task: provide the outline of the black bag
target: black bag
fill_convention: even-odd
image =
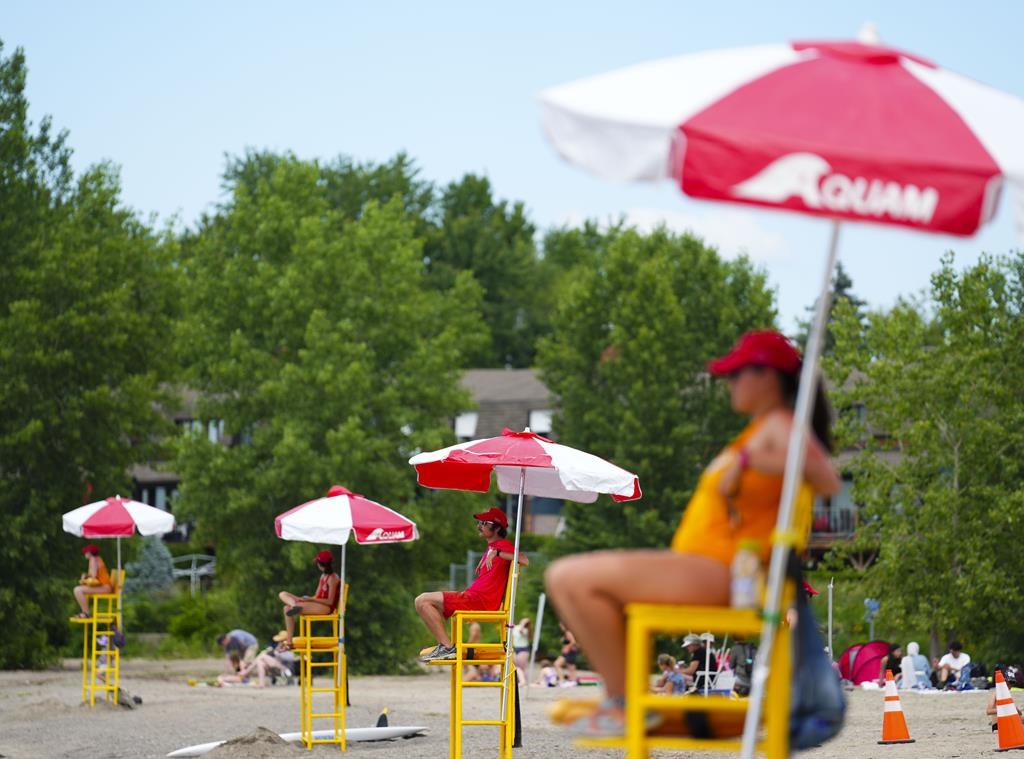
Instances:
[[[116,648],[121,649],[124,647],[126,642],[125,635],[116,622],[112,623],[112,643]]]
[[[811,606],[801,593],[797,605],[798,620],[793,635],[793,675],[790,723],[790,742],[793,749],[805,749],[817,746],[836,736],[842,727],[846,708],[845,697],[839,678],[825,649]]]

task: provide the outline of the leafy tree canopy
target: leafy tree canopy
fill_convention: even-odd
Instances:
[[[593,227],[549,234],[545,249],[554,251],[565,261],[579,261],[560,297],[551,335],[540,342],[539,361],[546,382],[559,400],[555,428],[563,442],[593,452],[639,474],[645,498],[626,505],[603,503],[584,505],[567,504],[567,531],[562,550],[582,550],[614,546],[665,546],[702,470],[743,422],[730,411],[724,389],[706,376],[706,361],[727,351],[744,330],[774,325],[776,314],[765,274],[744,258],[727,262],[698,239],[661,230],[646,236],[631,230],[611,230],[604,241]]]
[[[177,309],[177,275],[171,265],[175,241],[152,231],[120,201],[120,180],[111,165],[98,165],[75,178],[64,133],[54,133],[48,119],[36,127],[28,119],[25,58],[20,49],[6,57],[0,45],[0,251],[5,274],[0,280],[0,514],[0,576],[0,621],[6,632],[0,643],[0,666],[35,666],[46,662],[69,633],[70,589],[83,567],[77,541],[61,532],[61,514],[82,504],[90,484],[96,496],[129,491],[128,466],[151,457],[164,423],[157,410],[158,380],[174,377],[169,337]]]

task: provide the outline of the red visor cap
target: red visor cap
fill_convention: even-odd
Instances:
[[[327,550],[323,550],[318,553],[315,558],[315,562],[323,564],[331,564],[333,557],[331,552]]]
[[[94,544],[89,544],[81,548],[81,551],[86,554],[99,554],[99,548]]]
[[[791,374],[796,373],[800,368],[802,359],[800,353],[788,338],[775,330],[756,330],[745,333],[732,350],[725,356],[708,362],[707,368],[713,375],[724,376],[734,373],[748,366],[766,366]]]
[[[503,528],[507,529],[508,525],[508,520],[506,515],[503,510],[493,507],[486,512],[473,515],[476,520],[498,523]]]

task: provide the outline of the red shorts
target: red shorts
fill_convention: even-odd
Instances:
[[[468,593],[465,591],[455,592],[445,591],[443,594],[443,613],[445,618],[451,617],[456,611],[467,610],[486,610],[486,605],[484,599],[474,593]]]

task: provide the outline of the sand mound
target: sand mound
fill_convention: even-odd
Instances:
[[[215,759],[274,759],[295,756],[299,749],[285,741],[276,733],[264,727],[259,727],[251,733],[227,741],[223,744],[206,755]]]

